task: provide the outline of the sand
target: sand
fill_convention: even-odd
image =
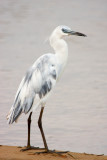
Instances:
[[[38,151],[32,150],[23,152],[19,151],[21,150],[21,147],[13,146],[2,146],[1,144],[0,149],[0,160],[75,160],[73,159],[80,160],[107,160],[107,156],[103,155],[95,155],[91,154],[81,153],[67,152],[69,153],[59,155],[54,153],[55,154],[36,154],[34,153]]]

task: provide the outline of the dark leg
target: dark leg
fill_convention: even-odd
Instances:
[[[29,116],[27,122],[28,120],[28,139],[26,148],[22,149],[21,150],[21,151],[25,151],[35,149],[35,150],[44,149],[44,148],[35,147],[30,145],[30,132],[31,128],[30,130],[31,126],[31,121],[32,111]]]
[[[28,137],[27,148],[31,147],[30,146],[30,132],[31,124],[31,120],[32,112],[31,112],[28,119]]]
[[[43,116],[44,107],[42,107],[41,110],[40,115],[38,120],[38,124],[42,137],[45,149],[46,150],[41,152],[37,152],[34,154],[48,153],[52,153],[61,154],[69,152],[67,151],[62,152],[58,151],[60,152],[53,150],[49,150],[48,147],[44,133],[42,125],[42,114]]]
[[[28,120],[28,138],[27,145],[25,149],[21,149],[21,151],[25,151],[31,149],[30,142],[30,131],[31,125],[31,121],[32,111],[29,116],[27,122]]]
[[[21,149],[21,151],[24,151],[34,149],[39,149],[39,147],[34,147],[30,145],[30,136],[31,124],[31,120],[32,112],[31,112],[28,118],[28,136],[27,147],[25,149]]]
[[[42,117],[44,109],[44,107],[42,107],[41,110],[40,115],[38,120],[38,124],[42,137],[45,149],[46,149],[47,152],[48,150],[48,148],[46,140],[43,129],[42,124]]]

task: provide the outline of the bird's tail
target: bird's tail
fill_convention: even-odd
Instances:
[[[10,124],[11,122],[13,109],[13,106],[12,106],[9,112],[6,117],[7,119],[7,123]]]
[[[22,108],[20,106],[19,108],[15,108],[12,106],[7,116],[7,122],[8,124],[12,124],[15,120],[16,123],[18,119],[22,112]]]

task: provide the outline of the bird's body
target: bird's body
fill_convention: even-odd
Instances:
[[[41,105],[45,106],[46,100],[48,96],[51,92],[56,83],[57,77],[57,67],[55,64],[55,56],[54,56],[51,54],[47,54],[42,56],[33,64],[33,65],[27,72],[20,85],[16,94],[14,103],[11,109],[12,110],[11,115],[11,116],[9,119],[9,123],[13,123],[12,122],[17,120],[18,116],[22,113],[28,114],[26,113],[30,112],[34,112],[37,107]]]
[[[58,26],[52,33],[50,37],[50,44],[54,50],[54,52],[52,55],[51,53],[45,54],[36,60],[36,61],[32,66],[27,72],[21,82],[15,97],[14,103],[10,110],[10,111],[7,117],[8,121],[9,125],[10,124],[17,120],[21,114],[22,113],[26,113],[24,114],[30,113],[30,115],[28,121],[28,146],[30,146],[30,141],[29,139],[30,135],[30,131],[29,126],[31,122],[31,118],[32,112],[34,112],[35,111],[37,107],[41,106],[42,107],[40,117],[38,122],[46,150],[48,151],[48,149],[47,145],[41,125],[41,121],[43,110],[45,106],[47,99],[50,94],[55,86],[57,81],[60,77],[66,65],[68,57],[68,47],[66,41],[62,38],[65,36],[72,35],[85,36],[84,34],[77,32],[71,31],[70,27],[64,26]]]
[[[41,106],[45,106],[46,102],[46,101],[48,97],[52,91],[63,70],[66,64],[68,56],[68,49],[67,44],[64,40],[59,38],[59,40],[55,34],[50,37],[50,42],[52,47],[54,48],[55,52],[54,54],[48,53],[49,54],[45,54],[38,58],[36,61],[30,68],[25,75],[21,82],[15,97],[14,103],[12,107],[8,116],[8,122],[9,124],[15,122],[13,121],[17,121],[18,117],[23,113],[27,114],[29,112],[34,112],[37,107],[43,105]],[[54,40],[53,38],[54,36]]]

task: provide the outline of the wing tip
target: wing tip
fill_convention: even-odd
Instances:
[[[22,112],[22,108],[18,108],[20,109],[18,110],[16,110],[12,107],[9,112],[7,116],[6,115],[7,120],[7,124],[11,124],[15,121],[16,123],[18,120],[18,119]],[[15,112],[17,111],[17,115]]]

